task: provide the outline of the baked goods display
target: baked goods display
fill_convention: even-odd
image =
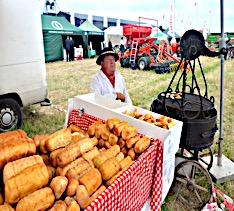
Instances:
[[[3,176],[0,182],[0,199],[0,210],[32,211],[41,210],[78,211],[87,207],[115,181],[123,172],[127,170],[134,160],[150,146],[150,138],[145,136],[141,136],[137,133],[137,129],[126,122],[123,122],[115,118],[107,120],[105,123],[98,121],[88,127],[88,131],[83,131],[78,126],[73,125],[49,135],[37,135],[31,140],[24,131],[20,130],[0,134],[0,172]]]
[[[143,115],[142,113],[141,115],[137,108],[135,108],[134,111],[129,111],[127,110],[122,113],[124,114],[132,117],[149,123],[154,125],[165,129],[169,129],[173,127],[175,125],[175,121],[172,118],[161,115],[160,116],[159,118],[155,118],[152,114],[148,113]]]

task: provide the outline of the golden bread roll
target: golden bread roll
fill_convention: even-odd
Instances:
[[[0,205],[0,211],[13,211],[16,210],[12,208],[10,204],[6,203],[2,204],[4,205]]]
[[[69,127],[72,133],[78,132],[81,133],[85,134],[85,131],[81,129],[81,128],[77,126],[72,124],[73,125],[69,125]]]
[[[49,180],[50,180],[55,176],[56,170],[54,167],[47,165],[47,168],[49,176]]]
[[[33,137],[33,140],[37,148],[40,147],[40,144],[42,140],[47,139],[49,135],[43,134],[45,135],[37,135]]]
[[[120,163],[120,166],[121,170],[125,168],[125,167],[129,167],[132,163],[132,158],[129,156],[127,156],[127,157],[123,159]]]
[[[128,154],[132,159],[133,161],[135,158],[135,152],[133,148],[131,148],[128,152]]]
[[[0,171],[6,163],[22,158],[29,155],[34,155],[36,152],[36,146],[34,142],[30,139],[13,139],[15,140],[10,140],[1,144],[0,151]]]
[[[128,127],[128,123],[126,122],[120,122],[119,124],[115,125],[115,128],[114,126],[113,131],[114,135],[117,135],[115,136],[120,137],[123,129],[126,127]]]
[[[67,196],[64,201],[65,201],[66,205],[69,206],[71,202],[75,200],[73,197],[71,197]]]
[[[124,127],[122,131],[121,135],[124,140],[127,140],[137,135],[137,129],[135,127],[131,126],[126,126],[128,127]]]
[[[139,142],[140,136],[135,136],[127,140],[126,141],[126,145],[129,149],[133,147],[134,143],[135,144],[138,140]]]
[[[64,149],[66,147],[61,147],[63,148],[59,148],[55,150],[50,153],[50,162],[54,168],[55,167],[57,166],[57,155],[61,153]]]
[[[39,149],[40,147],[40,152],[46,154],[48,151],[46,147],[46,142],[49,136],[45,138],[42,138],[40,141],[40,146]]]
[[[106,122],[106,125],[109,130],[112,130],[116,125],[120,123],[120,120],[115,118],[110,118],[112,119],[108,119]]]
[[[96,121],[96,122],[89,126],[87,130],[87,132],[89,136],[89,137],[93,137],[95,134],[95,133],[97,126],[103,124],[101,121]]]
[[[94,193],[93,194],[90,198],[91,202],[92,202],[100,195],[106,190],[106,188],[103,184],[99,189],[98,187],[98,190]]]
[[[79,132],[75,132],[71,134],[71,136],[72,142],[76,142],[80,140],[81,140],[81,139],[86,137],[83,133]]]
[[[128,153],[127,148],[125,146],[121,148],[121,151],[124,155],[126,157]]]
[[[19,173],[23,170],[27,168],[28,167],[32,166],[36,164],[43,163],[42,157],[38,155],[34,155],[29,157],[23,158],[22,158],[18,160],[11,162],[7,163],[4,168],[3,173],[3,181],[5,185],[6,181]]]
[[[80,141],[80,150],[81,154],[83,154],[91,150],[95,146],[98,144],[98,140],[94,137],[93,138],[89,138],[83,139]]]
[[[62,176],[57,176],[53,178],[50,184],[50,187],[53,191],[55,195],[55,198],[58,199],[59,199],[66,189],[68,183],[68,179],[66,177]]]
[[[123,160],[124,159],[124,155],[121,151],[116,157],[117,161],[119,162]]]
[[[81,157],[72,162],[67,165],[61,169],[60,174],[61,176],[65,176],[68,170],[73,168],[74,167],[78,165],[84,161],[85,161],[84,158]]]
[[[48,155],[46,154],[41,155],[42,158],[44,163],[46,164],[44,165],[50,165],[50,160]]]
[[[49,176],[47,168],[45,164],[44,163],[40,163],[26,168],[17,174],[6,181],[5,186],[5,201],[9,203],[14,203],[18,201],[25,196],[39,189],[48,184],[49,178]]]
[[[68,205],[67,211],[80,211],[80,207],[76,201],[74,200],[72,201],[71,202],[69,206]]]
[[[110,143],[107,141],[106,141],[104,146],[108,149],[112,148],[111,147]]]
[[[103,124],[99,126],[97,130],[96,128],[96,132],[99,128],[100,132],[100,137],[104,140],[106,140],[104,141],[108,140],[110,133],[110,132],[106,126],[106,124]]]
[[[2,193],[0,191],[0,204],[1,206],[4,202]]]
[[[108,141],[109,142],[111,146],[116,145],[118,141],[118,137],[111,133],[109,136]]]
[[[98,188],[101,184],[102,183],[102,179],[101,174],[98,169],[94,168],[92,168],[92,169],[82,176],[79,180],[79,182],[80,184],[85,186],[87,191],[89,195],[92,195]]]
[[[116,156],[120,151],[120,147],[117,145],[112,146],[110,149],[109,149],[102,152],[100,154],[93,158],[93,162],[96,167],[98,168],[107,160],[111,158]]]
[[[140,140],[136,143],[134,147],[134,151],[137,153],[141,153],[145,151],[150,145],[150,139],[148,137],[144,136],[145,137],[140,138]]]
[[[72,178],[68,178],[68,183],[66,191],[66,195],[69,196],[74,196],[76,193],[77,188],[79,184],[78,180]]]
[[[88,192],[85,187],[84,185],[79,185],[77,188],[76,196],[76,200],[82,209],[84,209],[91,203]]]
[[[105,145],[105,141],[103,139],[99,139],[98,143],[99,147],[104,147]]]
[[[20,129],[17,130],[4,132],[5,133],[0,133],[0,143],[3,144],[3,142],[8,142],[9,140],[11,141],[13,139],[25,139],[27,138],[27,134],[25,133],[26,132]]]
[[[76,166],[72,168],[67,171],[66,176],[69,178],[79,179],[83,172],[84,171],[87,169],[91,168],[90,164],[88,162],[84,160],[85,161],[80,162],[79,165]]]
[[[61,200],[57,201],[56,201],[53,207],[47,211],[66,211],[67,210],[67,206],[65,202]]]
[[[112,184],[123,172],[127,170],[129,166],[127,166],[125,167],[110,179],[105,183],[108,185],[108,186]]]
[[[119,172],[120,168],[120,165],[116,158],[116,157],[112,158],[111,158],[107,160],[100,166],[99,170],[103,179],[104,180],[108,180],[112,177]]]
[[[67,146],[71,141],[71,132],[69,128],[64,128],[66,129],[62,129],[50,135],[49,134],[48,140],[47,138],[45,145],[46,143],[46,149],[50,151],[54,151],[54,150],[59,148],[62,147]]]
[[[82,156],[86,161],[90,161],[89,162],[93,160],[93,158],[100,154],[100,153],[97,147],[94,147],[93,149],[83,154]]]
[[[125,139],[124,141],[121,137],[118,142],[118,146],[119,145],[121,149],[125,146],[126,142],[125,144]]]
[[[86,152],[90,150],[96,145],[98,144],[98,140],[95,138],[84,138],[77,142],[71,143],[67,146],[65,147],[63,151],[60,152],[57,156],[57,165],[61,167],[62,167],[73,161],[78,157]]]
[[[18,203],[16,207],[16,211],[34,211],[45,210],[49,208],[53,205],[55,198],[53,192],[50,187],[45,187],[34,192],[21,199]]]

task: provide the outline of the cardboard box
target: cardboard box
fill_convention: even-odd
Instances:
[[[174,177],[175,159],[175,153],[178,152],[183,122],[173,119],[175,121],[175,125],[171,129],[167,130],[141,120],[131,117],[122,113],[125,111],[133,111],[136,107],[140,114],[152,114],[156,118],[162,115],[153,112],[124,103],[98,95],[92,93],[75,97],[69,101],[68,105],[67,118],[66,116],[65,126],[67,125],[68,119],[71,112],[74,108],[83,108],[85,113],[87,113],[101,119],[106,120],[109,118],[118,118],[129,123],[129,125],[136,127],[139,133],[150,136],[152,138],[161,140],[163,143],[163,193],[162,195],[164,200],[169,190],[172,183]]]

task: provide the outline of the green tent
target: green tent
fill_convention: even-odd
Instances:
[[[63,59],[63,42],[62,35],[84,35],[83,31],[77,27],[73,25],[63,17],[44,15],[41,16],[42,22],[42,28],[43,32],[44,46],[45,60],[46,62],[59,60]]]
[[[85,22],[81,24],[78,28],[85,32],[87,33],[85,34],[92,35],[104,35],[104,32],[94,25],[87,20]]]
[[[104,32],[94,25],[87,20],[81,24],[78,28],[82,30],[84,33],[85,34],[84,39],[84,53],[85,57],[92,57],[96,56],[96,53],[99,54],[101,50],[101,42],[104,41]],[[91,50],[88,48],[89,42],[92,42],[93,48],[95,50]]]

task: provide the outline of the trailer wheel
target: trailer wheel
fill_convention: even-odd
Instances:
[[[3,132],[19,128],[22,126],[22,112],[20,106],[17,101],[11,98],[3,98],[5,99],[0,99],[0,132]]]
[[[147,69],[149,64],[148,63],[147,59],[145,57],[141,57],[138,61],[138,66],[140,70],[146,70]]]

